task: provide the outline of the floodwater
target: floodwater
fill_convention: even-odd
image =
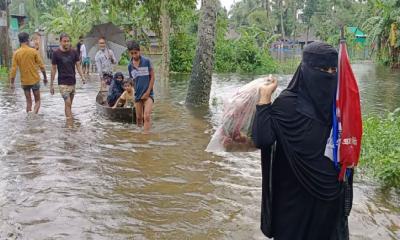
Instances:
[[[216,155],[204,151],[221,116],[223,99],[229,98],[237,87],[254,79],[248,76],[228,75],[214,75],[210,105],[208,109],[191,109],[183,105],[189,75],[172,75],[168,83],[156,82],[156,99],[153,117],[153,134],[143,136],[134,125],[108,121],[97,114],[94,102],[99,83],[94,79],[84,86],[78,84],[77,93],[73,107],[75,121],[71,127],[64,119],[63,100],[58,94],[51,96],[46,86],[42,88],[42,107],[39,115],[26,114],[23,93],[19,87],[14,93],[6,87],[5,81],[0,82],[0,239],[194,239],[265,239],[259,230],[261,182],[259,153],[228,153]],[[350,221],[351,239],[400,239],[400,196],[397,190],[382,190],[374,182],[356,182],[355,187],[355,199]],[[400,106],[400,74],[365,63],[353,65],[360,84],[364,112],[383,114]],[[280,88],[285,86],[290,76],[281,76]]]

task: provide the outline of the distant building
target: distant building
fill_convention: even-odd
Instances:
[[[134,36],[134,38],[138,38],[138,36],[141,36],[142,40],[141,38],[140,44],[144,46],[145,50],[146,51],[150,54],[160,54],[161,50],[161,47],[159,42],[160,40],[155,32],[151,30],[147,29],[133,29],[128,33],[132,36]],[[135,39],[138,40],[140,39]]]
[[[159,43],[159,39],[154,31],[153,31],[146,29],[141,30],[144,32],[147,37],[149,41],[149,48],[148,50],[150,54],[157,54],[161,52],[161,48]]]
[[[353,34],[355,38],[355,42],[363,46],[365,45],[366,41],[367,35],[363,32],[357,27],[347,27],[347,29],[346,29],[348,33],[352,33]]]
[[[24,1],[18,0],[11,2],[10,9],[10,37],[12,49],[14,50],[19,47],[18,34],[21,30],[27,23],[27,17],[25,14],[25,6]]]
[[[315,32],[311,29],[310,29],[307,36],[307,32],[301,33],[297,38],[296,36],[296,40],[301,46],[302,49],[305,46],[303,45],[309,44],[313,42],[321,41],[315,34]]]

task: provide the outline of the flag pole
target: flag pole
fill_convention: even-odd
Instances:
[[[345,41],[344,26],[345,25],[341,25],[340,28],[340,41]]]

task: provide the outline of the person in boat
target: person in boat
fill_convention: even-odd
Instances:
[[[103,72],[102,78],[106,86],[110,86],[112,82],[113,78],[112,72],[105,72],[104,74]]]
[[[154,93],[153,89],[155,80],[154,68],[151,60],[141,55],[140,46],[137,42],[133,41],[129,41],[127,44],[128,51],[131,57],[128,67],[129,76],[134,80],[135,92],[135,98],[136,120],[138,127],[144,127],[143,133],[145,134],[149,133],[151,126],[151,114],[154,102]]]
[[[302,61],[287,88],[271,104],[271,96],[277,86],[277,82],[274,78],[271,84],[262,86],[260,90],[260,96],[253,125],[252,137],[256,147],[261,148],[262,187],[261,230],[268,237],[278,240],[297,240],[346,239],[339,237],[339,227],[342,215],[344,202],[343,185],[338,179],[339,173],[331,160],[324,155],[327,142],[332,126],[332,111],[337,85],[338,54],[335,48],[325,43],[317,42],[308,45],[303,52]]]
[[[114,77],[111,83],[110,87],[108,91],[107,102],[109,106],[113,107],[120,96],[121,96],[124,91],[124,87],[123,84],[124,80],[124,76],[121,72],[117,72],[114,76]]]
[[[130,80],[124,80],[123,83],[124,91],[122,94],[115,103],[113,107],[114,109],[118,107],[128,107],[133,108],[135,103],[134,101],[135,91],[133,87],[133,82]]]

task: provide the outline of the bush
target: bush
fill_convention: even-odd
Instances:
[[[130,61],[130,57],[128,51],[125,51],[121,56],[120,60],[118,64],[122,66],[126,66],[128,65]]]
[[[214,71],[221,73],[231,73],[236,72],[237,68],[237,65],[235,64],[236,60],[236,54],[235,45],[233,41],[225,40],[219,40],[221,41],[217,41],[215,57]]]
[[[170,39],[170,70],[174,72],[179,72],[186,73],[191,72],[193,61],[195,55],[196,43],[196,38],[193,36],[186,33],[178,33],[173,35]]]
[[[215,67],[216,72],[233,72],[257,74],[275,73],[277,70],[277,65],[267,50],[259,47],[255,39],[245,34],[244,34],[238,39],[234,40],[218,39],[216,46]]]
[[[363,122],[363,133],[362,148],[360,162],[361,167],[379,179],[385,186],[400,186],[400,108],[394,112],[389,114],[385,117],[379,117],[373,116],[365,118]]]
[[[215,53],[214,71],[218,73],[243,73],[258,74],[275,73],[279,67],[267,50],[259,47],[255,39],[244,33],[239,39],[233,40],[227,39],[223,36],[218,36],[217,39]],[[170,47],[171,51],[170,66],[171,71],[184,73],[191,72],[196,46],[196,37],[185,33],[176,33],[170,39]]]
[[[0,66],[0,76],[5,76],[9,73],[8,72],[7,68]]]

